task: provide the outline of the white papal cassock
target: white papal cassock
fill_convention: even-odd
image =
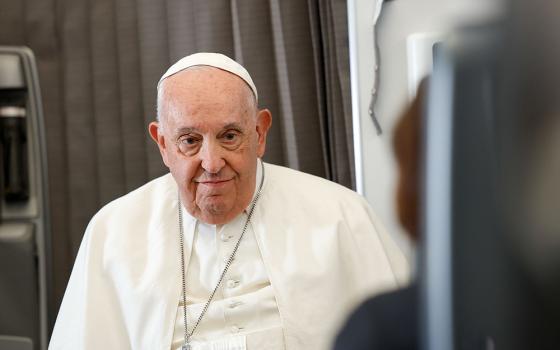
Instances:
[[[328,349],[338,328],[351,309],[367,295],[396,287],[406,279],[407,265],[401,253],[384,230],[364,199],[354,192],[324,179],[275,165],[265,164],[263,188],[248,228],[235,258],[207,313],[191,339],[203,349],[265,349],[314,350]],[[179,243],[177,186],[169,173],[108,204],[93,217],[85,233],[57,319],[49,349],[153,349],[170,350],[179,346],[182,336],[181,272]],[[193,325],[207,296],[214,287],[246,218],[246,211],[227,225],[217,226],[199,222],[183,211],[184,217],[189,327]]]

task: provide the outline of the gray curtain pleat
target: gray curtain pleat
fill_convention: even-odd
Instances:
[[[232,13],[235,19],[236,26],[232,32],[239,33],[234,36],[235,48],[235,58],[244,65],[250,73],[259,91],[259,106],[270,110],[272,114],[272,126],[267,137],[267,145],[264,160],[272,163],[287,164],[285,161],[284,138],[280,111],[279,88],[276,66],[276,60],[274,51],[273,30],[271,23],[271,11],[268,3],[261,0],[233,0],[232,5]]]
[[[123,162],[123,148],[120,107],[119,109],[121,99],[119,86],[118,65],[114,4],[114,0],[97,0],[91,2],[90,22],[91,48],[93,107],[93,113],[96,144],[98,189],[99,203],[107,203],[113,199],[115,193],[124,193],[126,189]]]
[[[317,98],[323,137],[323,149],[326,162],[326,178],[355,189],[355,172],[354,163],[350,85],[347,16],[335,15],[341,13],[346,14],[346,1],[336,0],[315,1],[309,0],[308,2],[312,32],[313,48],[316,65]]]
[[[203,0],[194,0],[194,8],[195,14],[194,29],[196,41],[196,51],[216,52],[220,52],[231,57],[234,57],[234,52],[231,11],[230,0],[211,1]]]
[[[330,41],[333,48],[331,57],[336,61],[329,74],[332,78],[333,82],[333,89],[337,91],[332,98],[337,108],[329,111],[329,115],[333,117],[336,121],[335,131],[333,131],[337,138],[336,146],[334,147],[337,154],[336,161],[330,163],[333,168],[332,180],[344,184],[352,188],[356,188],[355,172],[353,130],[350,75],[349,71],[350,63],[348,37],[348,23],[346,14],[347,6],[346,1],[338,0],[330,0],[331,10],[328,20],[331,24],[333,28],[333,37]],[[344,16],[336,15],[343,12]]]
[[[120,114],[120,120],[115,120],[119,125],[121,132],[125,191],[127,192],[140,186],[148,179],[148,168],[146,160],[147,149],[152,147],[151,141],[146,132],[142,94],[142,79],[140,73],[140,63],[137,7],[135,0],[116,0],[115,5],[115,14],[113,18],[116,29],[116,57],[118,66],[116,78],[118,78],[119,92],[118,110]]]
[[[47,134],[54,268],[54,310],[58,308],[78,248],[88,221],[101,206],[167,171],[162,162],[158,149],[147,133],[147,125],[156,118],[156,83],[167,67],[181,57],[199,51],[221,52],[238,60],[250,71],[259,91],[259,105],[270,109],[273,115],[273,125],[267,141],[266,161],[287,166],[330,179],[349,187],[354,187],[352,135],[346,17],[346,2],[338,0],[222,0],[218,1],[184,0],[153,1],[149,0],[30,0],[22,1],[0,0],[0,45],[27,45],[36,53],[41,81]]]
[[[145,133],[148,124],[156,118],[156,86],[157,82],[169,64],[169,47],[167,25],[167,7],[165,2],[161,1],[143,0],[137,2],[137,20],[140,66],[140,70],[135,73],[140,75],[141,80],[143,111],[143,121]],[[159,152],[147,135],[145,137],[147,145],[145,149],[148,174],[148,178],[154,178],[161,175],[165,172]]]
[[[322,33],[322,26],[325,22],[321,20],[321,16],[327,15],[322,10],[324,6],[320,6],[319,1],[309,0],[307,2],[309,10],[309,15],[312,44],[312,51],[315,63],[314,68],[316,87],[317,109],[319,124],[321,129],[322,151],[324,159],[325,173],[325,178],[333,179],[333,165],[332,167],[333,158],[330,150],[331,138],[330,132],[327,95],[326,91],[327,85],[325,73],[325,63],[329,58],[325,57],[324,42],[324,36]]]
[[[325,176],[325,164],[320,145],[322,143],[319,117],[317,105],[314,62],[307,4],[303,1],[293,0],[271,0],[273,35],[277,74],[279,81],[280,116],[281,122],[280,126],[283,132],[283,145],[286,157],[285,164],[291,167],[320,176]]]
[[[189,53],[196,52],[197,43],[196,36],[196,28],[195,23],[196,15],[195,4],[191,1],[167,1],[167,19],[169,49],[170,59],[169,64],[172,64]]]
[[[97,143],[103,140],[96,140],[96,133],[95,112],[93,100],[92,58],[91,39],[90,12],[89,1],[83,0],[65,2],[63,9],[61,44],[63,70],[61,76],[63,87],[63,96],[66,121],[66,139],[67,143],[66,156],[68,160],[67,177],[69,192],[67,213],[69,222],[71,253],[75,253],[81,241],[81,237],[77,232],[83,230],[91,215],[99,207],[99,189]],[[48,124],[48,115],[45,120]]]
[[[68,205],[67,166],[66,119],[64,115],[63,98],[60,79],[61,69],[60,61],[61,57],[59,35],[57,20],[58,9],[54,0],[28,0],[10,2],[24,4],[25,12],[25,26],[18,26],[26,31],[25,40],[14,42],[15,45],[25,45],[32,48],[37,60],[37,68],[39,72],[44,116],[50,118],[44,123],[48,149],[47,153],[49,168],[50,214],[50,226],[57,229],[52,231],[52,260],[53,270],[58,272],[52,274],[52,285],[58,287],[50,295],[49,305],[52,312],[49,317],[54,320],[56,310],[73,263],[73,258],[68,252],[72,251],[68,217]],[[11,25],[4,27],[5,21],[0,19],[1,32],[11,35],[16,28]],[[4,38],[0,38],[0,44],[10,44]]]
[[[25,1],[2,1],[0,9],[0,24],[2,25],[2,29],[0,32],[0,37],[2,45],[7,45],[20,46],[26,42],[26,38],[27,24],[25,12]]]

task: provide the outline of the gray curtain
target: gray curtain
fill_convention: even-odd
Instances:
[[[0,0],[0,45],[25,45],[31,48],[37,57],[44,107],[48,152],[54,259],[54,296],[51,302],[56,310],[63,294],[76,252],[89,219],[101,206],[150,180],[166,172],[156,147],[148,137],[147,124],[155,118],[156,82],[168,66],[181,57],[197,51],[221,52],[236,59],[249,70],[259,90],[260,106],[269,108],[273,115],[273,126],[270,132],[265,160],[327,178],[349,187],[354,188],[354,171],[348,52],[346,2],[339,0],[170,0],[164,1],[142,0]]]

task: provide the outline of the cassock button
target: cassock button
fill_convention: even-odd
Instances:
[[[227,287],[231,289],[236,288],[239,283],[239,281],[237,280],[231,279],[227,281]]]
[[[241,327],[239,327],[234,325],[234,326],[231,327],[231,331],[232,333],[236,333],[241,332],[239,331],[243,328]]]
[[[229,303],[229,307],[232,309],[237,307],[243,305],[243,302],[239,301],[233,301]]]
[[[220,239],[224,242],[227,242],[235,236],[229,234],[223,233],[220,235]]]

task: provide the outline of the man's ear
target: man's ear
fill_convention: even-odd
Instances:
[[[267,109],[263,109],[258,112],[256,124],[256,129],[258,136],[257,156],[260,158],[264,155],[266,147],[266,137],[269,129],[270,129],[272,122],[272,117],[271,112]]]
[[[165,165],[169,167],[168,162],[168,150],[166,146],[165,138],[163,134],[160,126],[158,122],[151,122],[148,127],[148,130],[151,137],[158,146],[163,161]]]

